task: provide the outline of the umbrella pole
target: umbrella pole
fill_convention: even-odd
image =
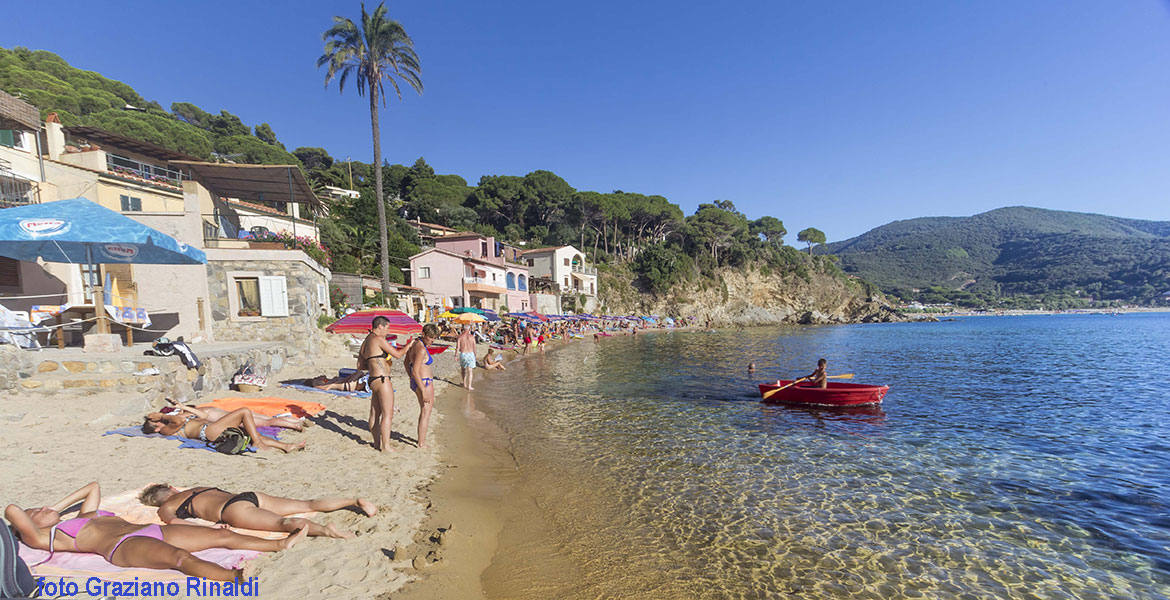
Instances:
[[[95,308],[95,315],[97,319],[97,332],[100,334],[106,334],[110,333],[110,329],[105,309],[104,298],[104,291],[102,283],[97,275],[97,265],[93,262],[92,251],[92,245],[87,245],[87,259],[90,269],[90,275],[92,295],[92,302]]]

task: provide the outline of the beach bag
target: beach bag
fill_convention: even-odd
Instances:
[[[266,376],[259,372],[249,361],[234,374],[231,382],[239,391],[252,392],[260,391],[266,384]]]
[[[0,598],[34,598],[37,591],[37,585],[28,567],[19,556],[17,543],[9,527],[0,523]]]
[[[250,444],[251,440],[249,435],[239,428],[235,427],[227,427],[216,440],[207,443],[217,451],[217,452],[230,455],[237,455],[242,454],[246,451]]]

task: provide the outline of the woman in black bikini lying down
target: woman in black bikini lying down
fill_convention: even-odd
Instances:
[[[190,553],[211,548],[222,548],[274,552],[290,548],[308,534],[307,530],[301,529],[280,540],[268,540],[224,530],[183,524],[147,525],[130,523],[106,511],[97,510],[100,503],[100,488],[96,482],[92,482],[51,506],[25,510],[14,504],[6,506],[5,517],[24,543],[33,548],[54,552],[79,552],[99,554],[116,566],[131,568],[176,569],[187,575],[221,581],[230,581],[245,577],[242,569],[228,569],[196,557]],[[62,521],[61,512],[82,501],[78,517]]]
[[[144,419],[142,430],[145,434],[158,433],[165,435],[177,435],[189,439],[197,439],[208,443],[213,442],[229,427],[237,427],[243,429],[251,438],[253,444],[260,448],[274,448],[289,452],[304,449],[306,442],[291,444],[282,442],[260,435],[256,429],[256,424],[251,411],[246,408],[237,409],[214,421],[208,419],[206,413],[198,409],[179,405],[180,413],[176,414],[150,413]]]
[[[309,500],[299,500],[277,497],[255,492],[235,494],[213,487],[199,487],[181,490],[166,484],[155,484],[147,488],[139,497],[142,504],[158,507],[159,518],[166,523],[173,523],[180,519],[196,518],[229,526],[260,531],[289,532],[306,529],[309,536],[324,536],[336,538],[353,538],[354,534],[348,531],[339,531],[331,524],[323,526],[304,518],[287,518],[287,515],[316,511],[331,512],[354,506],[370,517],[377,514],[377,508],[366,499],[333,497]]]
[[[327,391],[362,392],[369,392],[369,375],[364,371],[359,370],[344,377],[340,376],[331,379],[324,374],[314,378],[305,380],[304,385]]]

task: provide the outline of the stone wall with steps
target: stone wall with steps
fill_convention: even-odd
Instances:
[[[194,399],[205,393],[228,389],[232,375],[242,366],[249,361],[264,373],[276,374],[287,364],[303,354],[288,344],[276,342],[244,344],[202,352],[197,343],[191,346],[204,365],[197,370],[187,369],[177,356],[162,357],[141,355],[133,358],[123,355],[104,358],[100,355],[54,358],[52,351],[34,352],[20,350],[8,345],[0,345],[0,394],[51,394],[66,393],[83,395],[107,392],[116,392],[143,396],[148,400],[159,400],[163,397]],[[266,390],[275,387],[279,382],[270,379]],[[157,369],[159,374],[142,374],[149,369]],[[195,389],[201,374],[202,380],[201,389]]]

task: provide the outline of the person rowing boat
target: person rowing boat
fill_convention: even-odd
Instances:
[[[827,389],[827,361],[824,357],[818,360],[818,364],[816,370],[809,375],[800,379],[808,380],[809,384],[802,387],[814,387],[823,389]]]

